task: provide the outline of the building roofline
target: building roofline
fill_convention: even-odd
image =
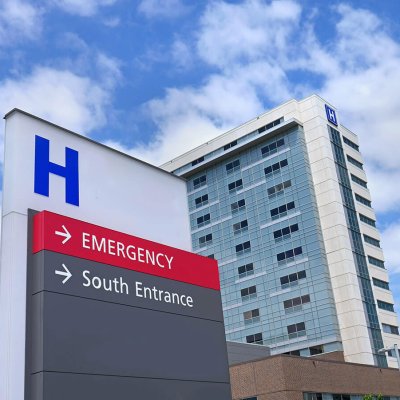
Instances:
[[[77,137],[116,153],[123,156],[152,168],[181,180],[186,181],[184,178],[180,177],[169,172],[157,166],[144,161],[130,155],[101,143],[83,135],[75,132],[42,118],[27,112],[18,108],[14,108],[8,112],[4,115],[3,119],[7,120],[10,117],[16,113],[19,113],[41,122],[43,122],[51,126],[64,131]]]
[[[313,94],[308,96],[303,99],[299,100],[293,98],[283,102],[270,109],[263,112],[257,116],[229,130],[224,132],[208,141],[189,150],[183,153],[160,165],[160,168],[165,168],[183,158],[187,157],[192,153],[195,160],[196,156],[196,152],[216,142],[240,129],[242,129],[258,120],[263,118],[269,114],[277,109],[285,106],[291,103],[301,103],[308,100],[312,98],[316,98],[322,101],[337,110],[337,108],[329,102],[317,94]]]
[[[386,367],[381,367],[374,365],[343,361],[329,359],[319,358],[319,356],[323,355],[328,353],[321,353],[323,354],[308,357],[285,354],[277,354],[263,357],[248,361],[241,362],[234,364],[230,365],[230,368],[246,364],[253,363],[257,363],[265,361],[276,358],[288,358],[305,361],[316,361],[324,363],[336,364],[353,366],[360,367],[372,368],[376,369],[393,370],[398,371],[398,368]]]
[[[229,158],[250,147],[262,142],[266,137],[271,138],[277,135],[287,131],[291,129],[303,125],[296,118],[292,118],[283,123],[269,130],[248,142],[234,147],[223,153],[219,154],[211,159],[207,159],[189,170],[181,174],[180,176],[187,178],[197,172],[202,170],[208,166],[218,163],[222,160]]]
[[[201,149],[206,146],[215,142],[216,141],[233,133],[237,130],[245,127],[265,116],[276,108],[283,106],[292,102],[298,102],[294,99],[291,99],[277,106],[272,109],[265,111],[257,116],[235,127],[228,130],[213,138],[208,141],[197,146],[164,163],[160,166],[161,168],[165,167],[182,158]]]

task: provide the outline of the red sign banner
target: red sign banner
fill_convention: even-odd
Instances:
[[[216,290],[220,289],[218,266],[215,260],[120,232],[68,217],[46,211],[42,211],[33,217],[33,253],[46,250],[90,260],[117,267],[128,269]]]

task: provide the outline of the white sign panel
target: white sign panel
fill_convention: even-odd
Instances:
[[[0,400],[24,400],[25,346],[27,227],[27,209],[47,210],[144,238],[189,251],[191,244],[186,195],[186,185],[184,181],[164,171],[106,147],[74,133],[18,110],[14,110],[6,115],[5,151],[2,222],[2,246],[0,270]]]

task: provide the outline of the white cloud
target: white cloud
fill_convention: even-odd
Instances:
[[[199,56],[208,63],[221,67],[228,68],[233,64],[263,60],[277,63],[285,48],[289,48],[288,38],[295,31],[300,15],[300,8],[298,4],[289,0],[274,1],[270,4],[257,0],[251,0],[236,4],[232,4],[219,1],[212,3],[206,10],[201,19],[197,45]]]
[[[145,107],[148,116],[153,120],[157,127],[155,138],[150,144],[124,150],[148,161],[159,164],[195,146],[203,143],[230,128],[246,121],[264,110],[263,97],[278,102],[291,98],[285,74],[274,58],[277,46],[286,46],[288,38],[293,32],[300,15],[300,8],[292,1],[275,1],[268,5],[261,1],[252,0],[239,5],[217,2],[210,5],[202,16],[193,57],[217,67],[217,72],[207,77],[202,84],[196,87],[171,88],[166,90],[165,97],[149,101]],[[181,56],[184,64],[190,63],[189,44],[176,40],[172,49],[172,55],[176,58]],[[266,29],[267,25],[273,25],[275,34]],[[120,144],[113,144],[122,149]],[[260,38],[253,39],[254,34]]]
[[[184,3],[182,0],[141,0],[138,6],[137,10],[148,18],[176,18],[181,16],[187,13],[189,8]]]
[[[154,164],[159,160],[163,160],[167,161],[171,158],[171,154],[177,155],[188,150],[187,144],[189,140],[191,144],[190,148],[195,147],[216,136],[223,133],[224,129],[218,129],[212,121],[202,118],[197,113],[188,113],[175,118],[177,119],[169,118],[165,121],[166,124],[163,129],[163,133],[157,136],[150,145],[139,145],[129,149],[125,147],[118,142],[112,141],[105,142],[105,144],[118,150]]]
[[[123,80],[121,69],[122,64],[121,60],[117,59],[90,47],[81,37],[74,33],[70,32],[66,32],[60,36],[58,46],[66,48],[69,53],[69,57],[57,60],[57,64],[59,68],[71,71],[79,75],[87,75],[100,82],[102,86],[112,89]]]
[[[102,7],[110,6],[114,4],[117,0],[49,0],[53,5],[58,7],[62,9],[66,12],[74,15],[78,15],[83,17],[87,17],[95,15],[99,10]]]
[[[178,89],[172,88],[167,90],[164,98],[152,100],[145,105],[144,110],[152,119],[158,128],[158,132],[155,139],[148,145],[143,144],[132,148],[127,148],[115,142],[106,143],[120,150],[157,165],[170,159],[221,134],[228,129],[252,118],[263,111],[264,107],[258,94],[267,93],[278,101],[288,98],[289,95],[285,88],[285,80],[280,69],[272,67],[268,64],[253,63],[249,65],[235,69],[226,74],[217,74],[210,76],[204,84],[198,88],[189,87]]]
[[[123,78],[120,67],[122,62],[115,58],[108,56],[103,53],[96,53],[96,66],[98,70],[98,73],[101,78],[102,85],[106,88],[112,89],[119,83],[121,82]]]
[[[120,18],[116,17],[111,17],[103,20],[104,25],[105,25],[111,28],[114,28],[120,25]]]
[[[273,96],[276,86],[283,86],[281,71],[266,64],[255,63],[233,69],[229,73],[211,75],[203,85],[198,88],[187,87],[180,89],[168,89],[166,96],[162,99],[151,100],[147,105],[150,114],[161,127],[170,118],[175,119],[181,115],[193,113],[213,121],[218,126],[228,128],[253,117],[255,113],[263,111],[263,107],[257,94],[257,90],[269,91]],[[280,101],[287,93],[277,93]]]
[[[26,39],[31,40],[36,38],[41,34],[42,18],[42,12],[41,8],[33,5],[30,2],[21,0],[2,0],[0,3],[0,45],[5,46],[5,45],[10,46],[15,44],[15,41],[22,39]]]
[[[193,62],[194,55],[189,45],[180,39],[176,39],[173,43],[171,51],[171,54],[176,66],[179,68],[185,69],[191,66]]]
[[[109,93],[99,84],[86,77],[79,76],[69,71],[53,69],[45,67],[37,67],[31,74],[17,79],[8,79],[0,82],[0,91],[2,95],[0,99],[0,110],[3,115],[11,109],[16,107],[46,119],[77,132],[82,133],[88,133],[92,130],[104,124],[106,120],[106,108],[110,99]]]
[[[337,37],[333,48],[327,49],[322,53],[328,54],[333,66],[327,74],[317,57],[310,57],[309,62],[313,64],[313,69],[319,69],[320,73],[325,75],[325,81],[320,93],[339,108],[341,121],[360,136],[361,149],[369,167],[371,186],[375,206],[378,212],[386,212],[400,208],[400,196],[390,187],[382,187],[382,182],[392,182],[400,176],[400,159],[393,150],[399,146],[398,125],[398,111],[400,107],[400,99],[398,95],[400,88],[400,44],[393,39],[386,31],[381,21],[369,11],[352,9],[348,6],[341,6],[337,9],[341,17],[337,25]]]
[[[397,185],[390,183],[396,182],[400,182],[400,169],[386,169],[381,167],[371,166],[367,166],[366,170],[369,182],[368,186],[372,194],[373,206],[376,211],[380,213],[384,213],[393,211],[396,212],[400,212],[400,191]]]
[[[67,49],[71,51],[76,51],[80,53],[81,54],[87,54],[90,50],[90,48],[86,42],[77,34],[73,32],[64,32],[60,37],[58,41],[59,41],[58,45],[63,48]]]
[[[104,125],[110,112],[112,95],[115,88],[123,79],[120,67],[120,61],[105,54],[92,49],[77,35],[73,33],[64,33],[61,43],[75,52],[68,58],[53,61],[53,66],[38,65],[33,67],[30,73],[17,73],[11,78],[0,80],[0,114],[4,114],[14,108],[18,108],[82,134],[89,134],[93,130]],[[0,138],[0,147],[4,139]]]
[[[382,245],[385,255],[385,264],[391,273],[400,273],[400,253],[399,249],[400,237],[400,221],[395,221],[382,231],[381,235]]]
[[[204,62],[214,70],[200,85],[167,89],[164,97],[150,101],[146,106],[149,118],[157,125],[154,142],[126,150],[155,163],[161,163],[227,129],[241,123],[263,111],[266,104],[270,107],[295,96],[301,97],[317,92],[338,107],[341,122],[358,134],[368,170],[374,205],[379,213],[400,209],[400,196],[393,187],[382,187],[382,182],[397,182],[400,177],[400,158],[394,150],[399,146],[398,123],[398,113],[400,102],[400,43],[393,38],[381,20],[372,12],[342,4],[331,10],[338,18],[331,20],[335,31],[329,41],[323,40],[317,35],[315,26],[318,21],[318,11],[309,18],[301,18],[302,9],[299,1],[274,1],[269,3],[259,0],[248,0],[237,3],[216,1],[209,4],[200,19],[194,43],[187,39],[176,42],[172,49],[172,55],[176,57],[181,53],[186,57],[188,48],[193,48],[196,62]],[[309,79],[300,80],[296,77],[292,80],[292,74],[305,74]],[[204,130],[194,128],[198,123]]]
[[[20,0],[0,0],[0,46],[14,46],[16,42],[23,40],[35,40],[41,37],[43,26],[43,16],[50,10],[44,4],[52,5],[61,9],[71,14],[83,16],[92,16],[96,14],[101,7],[110,6],[114,4],[117,0],[51,0],[40,1]],[[119,24],[118,18],[109,18],[104,21],[106,25],[114,27]]]

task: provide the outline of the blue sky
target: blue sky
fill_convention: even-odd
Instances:
[[[392,288],[400,304],[400,191],[400,158],[398,154],[400,142],[400,26],[399,22],[400,4],[398,0],[355,0],[351,1],[289,0],[208,1],[170,0],[0,0],[0,111],[4,114],[15,106],[158,165],[191,148],[293,97],[299,99],[316,92],[338,107],[342,123],[359,135],[379,224],[382,231],[382,242],[392,279]]]

